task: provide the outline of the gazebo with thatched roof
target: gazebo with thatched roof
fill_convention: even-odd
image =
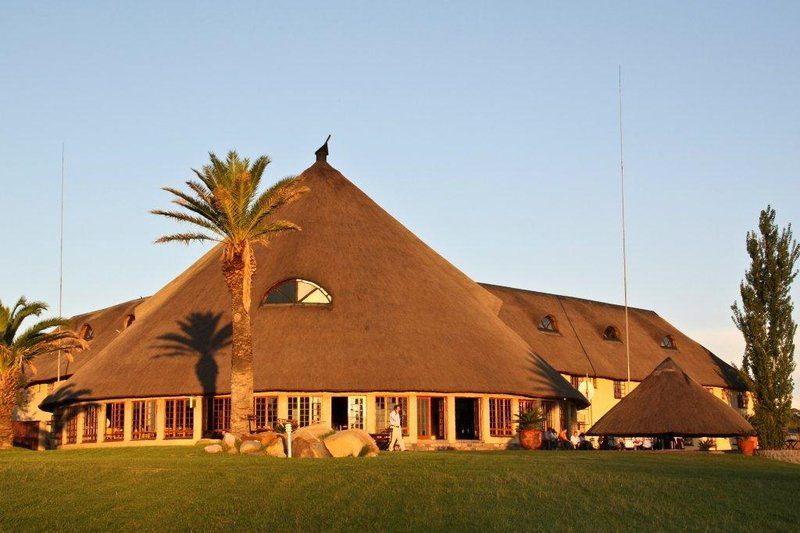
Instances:
[[[727,437],[754,434],[753,427],[733,408],[711,394],[702,386],[687,375],[677,363],[668,357],[636,388],[589,429],[588,435],[611,435],[621,437],[683,436],[688,437]]]

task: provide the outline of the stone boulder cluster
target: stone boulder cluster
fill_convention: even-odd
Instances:
[[[302,458],[351,457],[373,457],[378,455],[379,449],[373,438],[365,431],[357,429],[350,429],[337,432],[322,423],[298,429],[292,433],[292,456]],[[259,455],[282,457],[287,457],[287,434],[269,431],[253,435],[238,436],[231,433],[225,433],[222,439],[205,439],[197,443],[208,453],[217,453]]]

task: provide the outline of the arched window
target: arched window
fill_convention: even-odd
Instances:
[[[332,298],[325,289],[310,281],[299,279],[291,279],[279,283],[271,288],[266,294],[262,301],[261,305],[290,304],[315,305],[328,305],[332,303]]]
[[[123,321],[123,330],[128,328],[135,320],[136,319],[135,315],[131,314],[127,314],[129,315],[126,315]]]
[[[81,328],[80,333],[80,337],[85,340],[88,341],[93,339],[93,331],[92,327],[88,324],[84,324]]]
[[[661,343],[661,347],[665,349],[676,349],[676,345],[672,336],[670,335],[666,335],[662,338]]]
[[[603,339],[608,341],[612,341],[621,342],[618,329],[614,325],[609,325],[605,330],[603,335]]]
[[[547,315],[541,319],[538,325],[538,329],[545,332],[557,333],[558,331],[555,319],[552,315]]]

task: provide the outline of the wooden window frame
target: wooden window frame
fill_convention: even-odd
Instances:
[[[77,435],[78,437],[77,425],[79,409],[75,407],[70,407],[64,410],[64,415],[66,419],[64,424],[65,428],[65,444],[77,444]]]
[[[401,408],[401,417],[402,433],[405,437],[409,435],[408,413],[408,405],[409,401],[408,396],[375,396],[375,412],[376,432],[380,433],[389,429],[389,417],[395,405],[400,404]]]
[[[288,419],[297,423],[297,427],[305,427],[309,425],[318,424],[321,420],[321,410],[322,398],[319,396],[290,396],[288,399]]]
[[[83,410],[84,422],[82,436],[82,442],[87,443],[93,443],[97,442],[98,424],[98,418],[99,406],[95,404],[84,405]]]
[[[191,398],[176,398],[174,399],[167,399],[165,403],[165,429],[164,438],[167,440],[182,439],[189,439],[194,438],[194,409]]]
[[[104,436],[104,441],[109,442],[118,442],[124,440],[125,412],[125,402],[108,402],[106,405],[106,420],[109,424],[105,427]]]
[[[132,427],[131,440],[152,440],[156,439],[156,426],[157,408],[155,400],[137,400],[132,402]]]
[[[495,437],[510,437],[514,435],[511,405],[511,398],[489,397],[489,416],[490,436]]]
[[[614,399],[621,399],[625,397],[625,383],[620,380],[613,380],[614,394]]]
[[[257,431],[264,431],[274,429],[277,423],[278,400],[278,396],[257,396],[253,398],[254,406],[254,429]]]

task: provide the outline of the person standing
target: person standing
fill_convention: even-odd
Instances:
[[[403,438],[401,412],[401,407],[398,403],[394,408],[390,414],[389,419],[389,424],[391,431],[391,436],[388,450],[393,452],[396,444],[399,446],[401,452],[406,450]]]

